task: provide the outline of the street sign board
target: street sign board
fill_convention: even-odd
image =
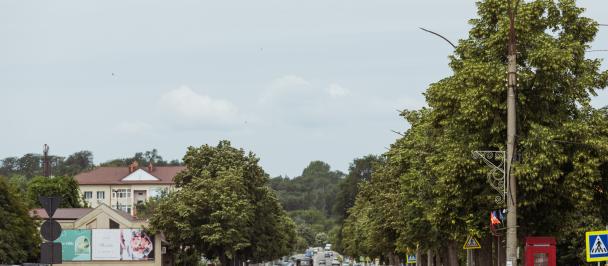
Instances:
[[[39,201],[44,209],[45,209],[49,218],[53,217],[54,214],[56,210],[59,206],[61,202],[61,197],[49,197],[39,196]]]
[[[415,263],[417,262],[416,255],[407,255],[407,259],[406,263]]]
[[[40,263],[49,264],[61,264],[62,262],[62,248],[61,243],[46,242],[41,244],[41,248],[40,253],[41,256]]]
[[[60,225],[57,221],[53,220],[46,220],[42,225],[40,230],[43,237],[45,239],[49,241],[53,241],[57,239],[61,235],[62,229]]]
[[[586,256],[587,262],[591,262],[608,261],[608,229],[603,231],[594,231],[586,232],[585,243],[586,241]]]
[[[467,250],[472,249],[481,249],[481,246],[475,237],[469,235],[466,241],[463,246],[463,249]]]

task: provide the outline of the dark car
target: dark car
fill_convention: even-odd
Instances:
[[[332,256],[333,255],[329,252],[325,252],[324,255],[325,258],[328,258]]]
[[[325,265],[326,263],[327,262],[323,259],[320,259],[319,262],[319,264],[321,264]]]

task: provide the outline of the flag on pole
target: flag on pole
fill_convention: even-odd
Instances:
[[[496,225],[501,224],[501,220],[498,217],[498,215],[501,215],[496,212],[498,211],[493,211],[490,213],[490,217],[491,225]]]

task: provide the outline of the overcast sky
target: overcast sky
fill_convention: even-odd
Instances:
[[[422,93],[428,85],[450,74],[447,57],[452,49],[446,42],[417,28],[425,27],[441,33],[453,41],[466,37],[469,26],[466,21],[475,16],[475,1],[455,0],[382,0],[366,1],[344,0],[166,1],[82,0],[50,1],[2,0],[0,7],[0,158],[33,152],[40,153],[45,142],[51,146],[51,154],[65,156],[84,149],[93,151],[95,163],[131,156],[136,152],[156,148],[165,159],[181,159],[188,146],[215,145],[222,139],[231,140],[234,146],[255,152],[261,159],[261,164],[271,176],[284,175],[297,176],[311,160],[323,160],[335,169],[346,171],[354,158],[383,152],[398,136],[390,130],[403,131],[409,126],[398,116],[397,109],[416,109],[425,105]],[[579,0],[579,5],[588,8],[587,16],[608,24],[608,0]],[[593,45],[595,49],[608,49],[608,27],[602,27]],[[600,107],[608,104],[608,93],[603,90],[593,103]],[[605,58],[608,53],[599,51],[592,56]]]

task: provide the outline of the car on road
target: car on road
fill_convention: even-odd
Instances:
[[[324,266],[326,263],[325,259],[320,259],[319,261],[319,265],[323,264]]]
[[[331,252],[325,252],[324,255],[325,258],[328,258],[332,256]]]
[[[333,260],[331,265],[334,266],[340,266],[340,262],[337,260],[335,259]]]

